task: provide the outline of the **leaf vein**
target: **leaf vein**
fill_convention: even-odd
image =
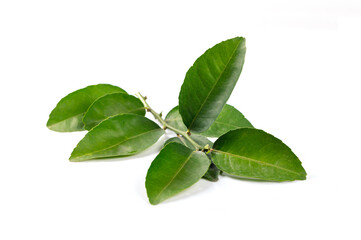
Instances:
[[[298,175],[303,176],[303,174],[298,173],[294,171],[281,167],[280,167],[276,165],[264,162],[251,158],[243,156],[230,153],[221,151],[219,150],[214,149],[214,152],[223,154],[229,156],[235,157],[241,159],[250,161],[255,162],[261,165],[265,165],[268,166],[282,170]]]

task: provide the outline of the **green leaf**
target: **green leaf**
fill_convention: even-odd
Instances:
[[[66,132],[79,131],[84,130],[84,125],[82,121],[83,117],[85,113],[88,109],[91,104],[98,98],[107,94],[118,92],[126,93],[124,90],[116,86],[111,85],[107,84],[100,84],[96,85],[92,85],[82,89],[80,89],[71,93],[59,101],[57,105],[52,111],[50,115],[47,123],[47,127],[51,130],[61,132]]]
[[[202,178],[207,179],[209,181],[215,182],[218,181],[219,177],[220,171],[213,162],[212,162],[209,168],[205,174]],[[208,153],[207,156],[209,156]]]
[[[164,147],[151,164],[146,177],[146,185],[147,193],[150,203],[154,205],[159,203],[165,200],[189,187],[201,179],[201,178],[205,173],[210,165],[210,161],[204,152],[194,151],[178,143],[169,143]]]
[[[218,181],[218,175],[220,174],[220,170],[212,163],[211,163],[210,167],[204,175],[203,178],[213,182]],[[175,142],[181,144],[193,150],[194,148],[192,144],[186,139],[181,136],[177,137],[174,137],[167,140],[164,144],[165,145],[170,144],[168,143]],[[206,146],[208,144],[210,148],[213,146],[213,142],[212,142],[208,139],[205,137],[198,135],[191,134],[193,135],[191,136],[196,142],[202,146]],[[211,160],[211,154],[209,153],[210,154],[206,154],[209,159]]]
[[[187,73],[179,95],[179,110],[185,124],[190,131],[201,132],[208,129],[219,115],[230,96],[237,82],[243,67],[246,49],[245,44],[245,39],[241,37],[237,37],[220,43],[209,49],[195,61],[194,65],[189,69]]]
[[[239,128],[253,128],[252,124],[245,118],[243,114],[233,107],[233,106],[226,104],[219,115],[213,123],[208,130],[195,134],[202,135],[208,137],[218,137],[222,135],[231,130]],[[182,117],[179,112],[179,106],[175,106],[166,116],[165,121],[171,126],[186,132],[187,128],[183,122]]]
[[[165,145],[172,142],[176,142],[182,144],[191,149],[194,150],[194,146],[185,138],[181,136],[177,137],[174,137],[167,140],[164,144]],[[211,148],[213,146],[213,142],[212,142],[208,139],[206,137],[194,134],[192,134],[191,137],[195,142],[204,147],[205,146],[208,144]]]
[[[282,141],[267,133],[261,130],[249,128],[240,128],[242,129],[233,130],[220,137],[214,144],[213,147],[212,157],[213,161],[218,168],[228,174],[244,178],[277,181],[283,181],[302,180],[306,179],[306,173],[302,166],[300,161],[294,153]]]
[[[89,130],[95,126],[108,117],[124,113],[131,113],[143,116],[145,116],[145,110],[143,105],[141,101],[137,98],[133,96],[123,93],[112,93],[114,94],[109,94],[99,98],[90,106],[88,110],[85,114],[83,120],[84,125],[85,123],[85,129]]]
[[[98,125],[89,131],[73,151],[69,160],[74,162],[100,158],[120,156],[127,156],[136,154],[146,149],[152,145],[164,134],[164,130],[159,127],[156,123],[142,116],[131,114],[121,114],[109,118],[103,121]]]
[[[226,104],[217,118],[210,127],[209,129],[199,134],[208,137],[219,137],[231,130],[237,129],[240,128],[253,128],[252,124],[244,117],[244,115],[235,108],[233,106]]]
[[[183,122],[182,117],[179,112],[179,106],[175,106],[166,116],[165,121],[171,126],[182,131],[187,131],[187,127],[185,126]]]

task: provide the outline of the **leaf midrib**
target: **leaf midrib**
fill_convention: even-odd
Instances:
[[[153,131],[159,130],[163,130],[160,128],[156,128],[158,129],[153,129],[149,131],[145,132],[142,133],[125,139],[124,140],[110,146],[106,148],[95,151],[82,155],[72,158],[69,159],[74,159],[81,158],[85,156],[91,155],[95,153],[96,153],[110,149],[127,141],[143,135],[149,133]]]
[[[272,167],[289,172],[300,176],[306,176],[303,174],[301,174],[291,170],[281,167],[280,167],[276,165],[264,162],[251,158],[243,156],[230,153],[214,149],[213,152],[219,153],[235,157],[243,160],[247,160],[250,161],[255,162],[261,165],[264,165]]]
[[[176,172],[174,176],[171,179],[162,189],[156,196],[155,198],[157,201],[159,197],[165,190],[174,180],[178,175],[180,172],[188,162],[192,156],[195,152],[194,150],[185,161]]]
[[[240,40],[239,42],[233,51],[233,54],[232,52],[231,56],[228,61],[218,78],[215,82],[213,86],[212,85],[212,89],[208,92],[207,96],[193,119],[189,127],[190,130],[191,128],[194,123],[195,119],[197,119],[198,116],[205,103],[206,103],[210,95],[213,91],[219,80],[220,80],[221,76],[223,76],[225,69],[227,69],[228,66],[231,60],[232,59],[233,59],[235,53],[239,46],[241,42]]]

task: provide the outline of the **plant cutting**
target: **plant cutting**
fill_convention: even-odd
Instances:
[[[254,128],[241,112],[227,103],[242,71],[246,50],[245,39],[241,36],[216,44],[197,59],[187,72],[179,96],[179,103],[164,117],[149,105],[146,97],[139,93],[132,96],[120,87],[107,84],[92,85],[71,93],[59,101],[57,105],[50,114],[47,126],[51,130],[61,132],[88,131],[72,152],[69,161],[76,162],[114,157],[125,157],[140,153],[154,144],[167,131],[173,131],[177,136],[165,141],[164,146],[149,167],[145,184],[150,204],[157,204],[184,190],[203,178],[214,182],[218,180],[220,174],[239,178],[269,181],[283,181],[306,180],[306,173],[298,157],[280,140],[262,130]],[[157,123],[145,117],[147,111],[159,122]],[[214,143],[208,138],[216,138]]]

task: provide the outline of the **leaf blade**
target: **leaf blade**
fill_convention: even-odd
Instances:
[[[210,165],[210,161],[204,153],[192,150],[178,143],[168,143],[161,151],[153,161],[147,173],[146,180],[146,185],[147,193],[150,203],[154,205],[159,203],[171,197],[189,187],[198,181],[205,173]]]
[[[108,84],[100,84],[96,85],[91,85],[73,92],[69,94],[60,100],[56,106],[51,112],[47,123],[47,127],[51,130],[61,132],[65,132],[80,131],[84,130],[84,125],[82,119],[85,113],[88,109],[91,104],[98,98],[104,95],[111,93],[119,92],[126,93],[122,88]]]
[[[211,147],[213,146],[213,142],[212,142],[208,139],[205,137],[200,135],[192,134],[191,137],[193,140],[201,146],[203,147],[207,145],[207,144]],[[172,142],[176,142],[182,144],[191,149],[194,149],[194,146],[185,138],[181,136],[177,137],[170,138],[163,144],[165,145]]]
[[[121,114],[109,118],[103,121],[98,125],[89,131],[73,151],[69,160],[74,162],[77,161],[82,161],[108,157],[127,156],[136,154],[144,150],[152,145],[164,134],[164,130],[159,127],[156,123],[142,116],[131,114]]]
[[[220,171],[212,162],[209,168],[205,174],[201,177],[208,180],[214,182],[218,181],[218,177],[220,173]],[[164,144],[164,146],[170,143],[175,142],[183,145],[193,150],[194,148],[192,144],[186,139],[181,136],[177,136],[179,137],[174,137],[167,140]],[[208,144],[211,149],[214,143],[210,141],[210,140],[203,136],[199,135],[192,134],[192,136],[193,140],[202,146],[206,146]],[[211,160],[211,153],[206,153],[207,157]]]
[[[220,43],[209,49],[200,57],[196,60],[193,66],[189,69],[187,73],[179,95],[179,110],[185,124],[190,131],[201,132],[208,129],[222,110],[234,88],[242,71],[246,49],[245,46],[245,39],[241,37],[237,37]]]
[[[133,96],[123,93],[112,93],[103,96],[94,101],[85,114],[82,120],[85,126],[85,130],[89,130],[97,125],[102,121],[107,118],[118,114],[127,113],[136,114],[141,116],[145,116],[145,110],[143,105],[141,101],[137,98]]]
[[[228,104],[226,104],[216,119],[212,124],[206,131],[193,134],[201,135],[207,137],[219,137],[229,131],[239,128],[253,128],[253,125],[246,119],[242,113],[232,106]],[[182,117],[179,112],[179,106],[175,106],[166,116],[165,121],[171,126],[186,132],[187,128],[183,122]]]
[[[267,133],[261,130],[249,128],[242,128],[240,129],[232,130],[219,138],[214,144],[214,150],[212,153],[212,158],[216,166],[221,170],[231,175],[240,177],[264,180],[277,181],[285,181],[302,180],[306,179],[306,173],[300,161],[290,148],[285,145],[282,141]]]
[[[210,128],[203,132],[199,133],[201,135],[208,137],[217,137],[217,138],[223,135],[229,131],[232,130],[240,128],[253,128],[253,125],[246,119],[242,113],[232,106],[227,104],[226,104],[219,115],[210,127]]]

